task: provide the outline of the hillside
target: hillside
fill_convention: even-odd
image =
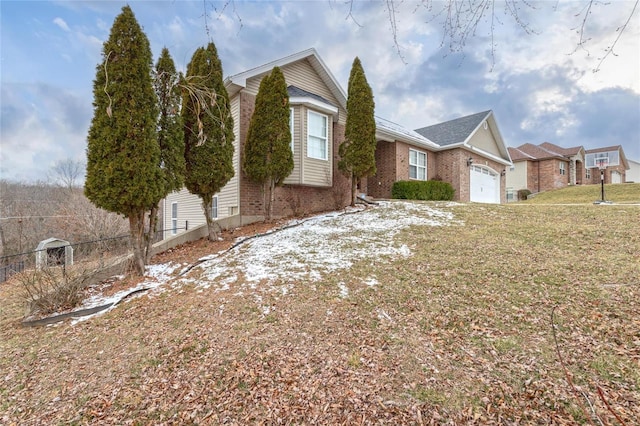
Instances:
[[[577,185],[556,190],[543,192],[524,202],[532,204],[560,204],[564,203],[573,204],[593,203],[594,201],[601,200],[601,185]],[[632,184],[609,184],[605,185],[605,200],[615,203],[640,203],[640,183],[634,183]]]
[[[640,415],[640,281],[640,206],[559,206],[389,202],[362,212],[330,213],[292,224],[288,229],[254,238],[227,252],[202,240],[157,257],[143,284],[153,289],[131,298],[102,315],[42,328],[20,327],[24,306],[17,280],[0,286],[0,423],[27,425],[54,424],[323,424],[565,424],[588,423],[618,424],[616,416],[630,426]],[[200,263],[181,277],[177,274],[200,258]]]

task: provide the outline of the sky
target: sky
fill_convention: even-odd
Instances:
[[[316,49],[345,91],[353,58],[360,57],[376,103],[376,114],[412,130],[488,109],[493,110],[506,146],[548,142],[564,147],[583,146],[587,149],[622,145],[627,158],[640,162],[640,6],[634,1],[595,2],[589,10],[587,1],[518,2],[517,21],[501,0],[495,2],[495,18],[481,19],[474,34],[461,43],[446,37],[446,13],[441,13],[444,1],[327,0],[299,1],[138,1],[14,1],[0,0],[0,179],[29,182],[51,180],[53,166],[61,160],[86,160],[86,138],[93,111],[93,80],[102,58],[102,45],[123,5],[129,4],[150,41],[155,63],[163,47],[167,46],[179,70],[184,71],[195,49],[212,41],[216,44],[226,77],[312,47]],[[606,49],[616,41],[614,50],[601,62]],[[623,33],[618,30],[630,18]],[[386,8],[393,4],[394,15]],[[580,32],[585,43],[580,46]]]

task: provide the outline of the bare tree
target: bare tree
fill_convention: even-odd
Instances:
[[[52,178],[56,181],[58,185],[70,190],[74,188],[79,187],[81,179],[84,175],[85,169],[85,162],[68,158],[66,159],[57,161],[51,169]]]
[[[538,33],[525,19],[528,12],[535,13],[542,9],[541,3],[527,0],[416,0],[408,3],[403,0],[371,0],[378,3],[388,17],[390,34],[398,56],[404,61],[403,50],[399,38],[399,16],[403,7],[412,7],[413,14],[424,14],[426,24],[432,24],[441,29],[441,47],[446,48],[451,52],[463,52],[471,39],[480,35],[481,26],[488,25],[488,33],[482,35],[488,37],[494,64],[497,43],[494,37],[496,28],[509,20],[529,35]],[[570,29],[577,31],[574,53],[580,49],[590,53],[587,49],[588,44],[598,41],[588,36],[586,30],[587,24],[593,16],[595,6],[629,7],[625,21],[620,23],[616,28],[611,28],[612,40],[604,51],[594,71],[598,71],[603,63],[609,55],[617,56],[614,50],[637,10],[640,0],[627,2],[595,0],[584,0],[574,2],[576,9],[575,13],[576,25]],[[212,13],[220,18],[227,11],[237,20],[242,31],[243,22],[236,6],[236,0],[229,0],[218,2],[203,0],[205,30],[209,33],[209,29],[207,5],[210,5]],[[357,18],[357,0],[344,0],[347,11],[345,18],[360,26],[364,23]],[[558,1],[549,2],[555,11],[558,5]],[[336,2],[330,2],[331,8]]]

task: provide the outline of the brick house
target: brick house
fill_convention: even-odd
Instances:
[[[224,82],[230,97],[231,112],[234,120],[235,149],[233,159],[236,174],[212,200],[212,213],[215,219],[229,228],[263,220],[263,194],[261,186],[249,180],[241,170],[242,153],[261,80],[277,65],[283,71],[290,95],[292,144],[294,159],[294,169],[281,188],[277,188],[273,210],[274,217],[285,217],[343,208],[350,203],[350,182],[338,169],[338,148],[344,139],[347,95],[314,49],[309,49],[229,77]],[[456,199],[463,201],[504,202],[504,180],[502,170],[511,163],[492,112],[482,113],[414,131],[376,116],[376,137],[379,143],[376,158],[378,169],[376,176],[361,181],[358,185],[359,192],[378,198],[390,198],[391,187],[396,180],[412,179],[423,180],[438,178],[451,182],[456,192]],[[162,202],[164,239],[204,224],[205,220],[200,198],[183,189],[168,195]],[[453,131],[454,138],[444,138],[447,131]]]
[[[536,193],[561,188],[571,185],[590,184],[600,183],[600,175],[595,164],[595,157],[605,157],[611,160],[611,164],[605,172],[605,183],[621,183],[625,181],[625,171],[629,168],[621,146],[586,150],[581,146],[565,148],[547,142],[537,145],[526,143],[516,148],[510,147],[508,148],[513,164],[506,173],[507,194],[523,189]]]

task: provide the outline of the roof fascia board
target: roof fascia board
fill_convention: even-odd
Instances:
[[[485,117],[481,120],[473,131],[469,133],[469,134],[463,143],[464,145],[468,146],[468,143],[485,121],[487,121],[488,117],[492,114],[492,111],[489,111]]]
[[[376,126],[376,139],[389,142],[394,142],[398,141],[406,143],[423,148],[427,148],[432,151],[438,151],[438,146],[432,143],[430,144],[428,140],[422,140],[415,138],[403,133],[395,132],[391,129],[381,128],[378,126]]]
[[[234,93],[245,87],[248,79],[265,74],[269,73],[275,66],[282,67],[288,64],[304,59],[309,58],[312,66],[334,95],[343,109],[346,109],[346,101],[347,95],[325,63],[314,48],[310,48],[305,50],[251,69],[228,77],[225,81],[225,85],[230,91]]]
[[[465,147],[469,150],[473,152],[475,152],[485,157],[489,158],[502,164],[510,166],[513,165],[513,164],[509,155],[509,160],[504,160],[506,159],[502,158],[471,145],[465,145]]]
[[[291,97],[289,100],[290,105],[303,105],[308,106],[321,111],[327,113],[334,115],[334,116],[338,114],[339,108],[330,104],[325,103],[313,98],[309,97]]]

